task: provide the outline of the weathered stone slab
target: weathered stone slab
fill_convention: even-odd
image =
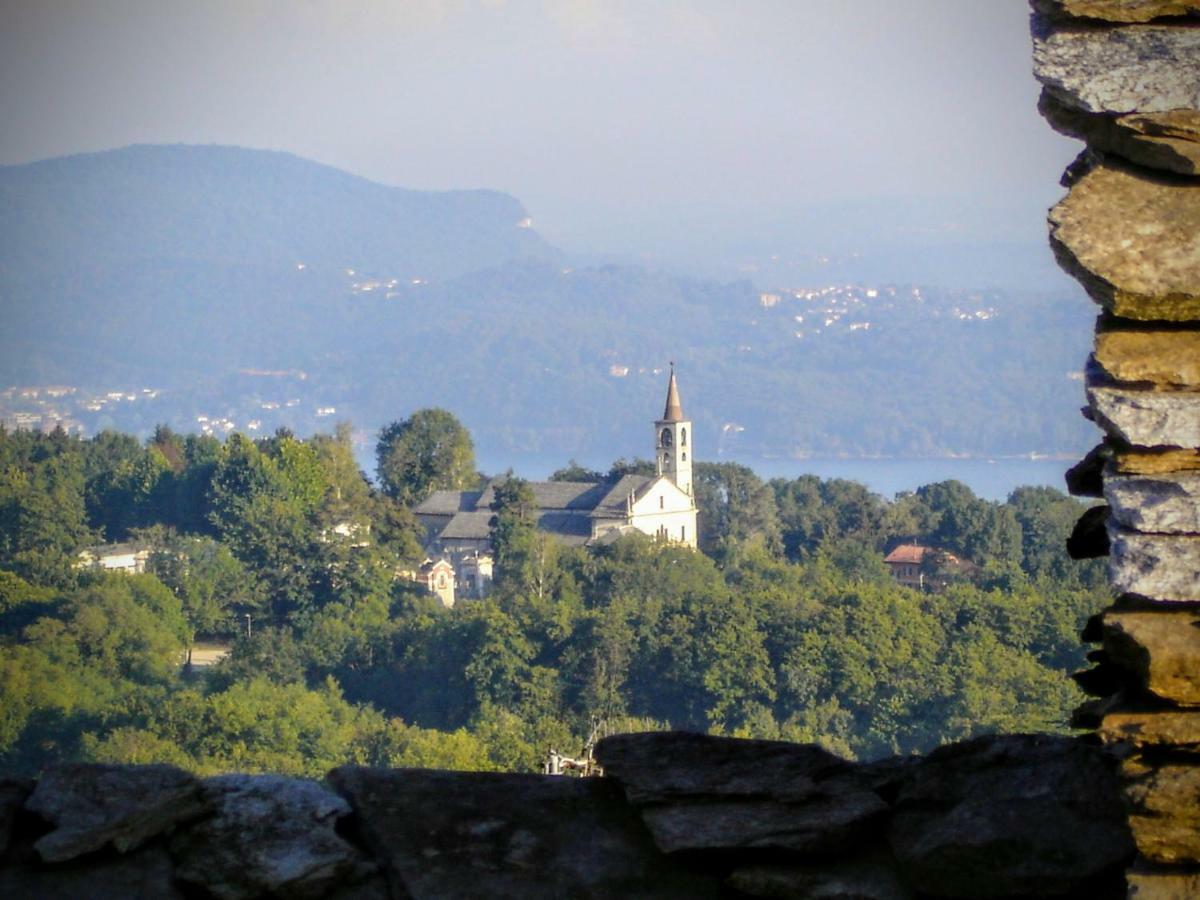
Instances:
[[[630,802],[642,807],[642,816],[660,849],[666,853],[730,850],[736,849],[797,854],[824,853],[846,848],[888,810],[886,804],[857,777],[848,763],[814,745],[731,739],[681,732],[616,735],[599,743],[596,752],[607,776],[619,782]]]
[[[1127,670],[1138,679],[1139,686],[1156,696],[1179,704],[1200,706],[1200,667],[1195,662],[1200,659],[1200,610],[1125,611],[1109,609],[1102,615],[1102,640],[1109,662]]]
[[[1105,482],[1105,495],[1111,510],[1112,517],[1122,528],[1147,533],[1200,535],[1200,472],[1150,476],[1127,476],[1111,475]]]
[[[742,895],[783,898],[819,898],[823,900],[909,900],[913,895],[900,879],[894,862],[886,852],[876,852],[841,860],[833,860],[812,866],[769,864],[737,867],[729,876],[727,883]]]
[[[345,799],[314,782],[272,775],[224,775],[205,780],[203,789],[216,814],[175,835],[170,844],[180,881],[203,887],[220,900],[241,900],[259,896],[318,897],[339,882],[365,880],[375,869],[361,853],[334,830],[338,820],[351,814]]]
[[[353,804],[362,836],[385,867],[395,897],[432,898],[516,897],[525,898],[598,897],[713,897],[718,893],[719,882],[691,874],[660,856],[635,811],[625,804],[618,786],[610,780],[485,773],[456,773],[421,770],[376,770],[346,766],[332,771],[329,779]]]
[[[1200,331],[1103,331],[1096,336],[1095,358],[1105,372],[1117,381],[1132,382],[1148,382],[1158,386],[1173,388],[1200,388]]]
[[[1097,731],[1102,740],[1108,743],[1124,743],[1139,747],[1171,747],[1191,751],[1200,750],[1200,711],[1157,710],[1153,711],[1132,711],[1112,712],[1104,716]]]
[[[811,795],[819,783],[833,777],[850,775],[854,766],[818,746],[775,741],[733,739],[689,732],[655,732],[615,735],[601,740],[595,753],[607,776],[619,781],[629,801],[638,805],[701,797],[754,797],[784,800],[801,799]]]
[[[42,777],[24,807],[56,825],[55,829],[40,838],[34,845],[41,858],[48,862],[60,862],[110,845],[123,854],[178,824],[204,814],[209,808],[202,795],[199,782],[189,773],[169,765],[104,765],[72,764],[50,769]]]
[[[1092,497],[1098,498],[1103,496],[1103,473],[1105,465],[1110,462],[1114,455],[1113,449],[1106,444],[1101,443],[1088,452],[1086,456],[1067,471],[1065,475],[1065,480],[1068,492],[1074,496]]]
[[[164,848],[156,845],[110,859],[91,858],[52,866],[35,866],[20,864],[0,867],[0,897],[22,900],[113,900],[117,898],[152,898],[164,900],[180,900],[183,896],[173,884],[171,861]]]
[[[1115,387],[1088,387],[1087,394],[1095,422],[1111,434],[1135,446],[1188,448],[1200,446],[1200,392],[1154,392]]]
[[[887,806],[877,795],[860,789],[845,792],[823,791],[794,802],[748,799],[717,799],[646,806],[642,810],[642,817],[660,850],[665,853],[723,853],[752,851],[773,855],[783,853],[807,856],[842,853],[858,845],[859,841],[887,812]]]
[[[1183,109],[1200,109],[1200,30],[1166,25],[1135,25],[1119,28],[1057,28],[1045,19],[1034,26],[1034,75],[1057,100],[1072,108],[1095,113],[1152,113]]]
[[[1136,867],[1126,873],[1129,900],[1194,900],[1200,896],[1200,873],[1150,869],[1145,867]]]
[[[1048,90],[1043,90],[1038,110],[1054,129],[1065,135],[1085,141],[1090,148],[1118,156],[1142,166],[1192,177],[1200,172],[1200,113],[1190,110],[1178,110],[1160,113],[1116,115],[1083,112],[1060,103]]]
[[[1139,852],[1146,860],[1166,864],[1200,864],[1200,766],[1173,764],[1148,765],[1143,761],[1133,757],[1123,765],[1123,776],[1126,780],[1125,793],[1131,807],[1129,822]]]
[[[1075,525],[1066,542],[1066,547],[1069,557],[1077,560],[1097,558],[1107,556],[1110,550],[1107,529],[1109,517],[1108,506],[1093,506],[1085,511]]]
[[[4,854],[8,848],[12,834],[12,829],[17,815],[21,809],[26,799],[33,790],[34,784],[31,780],[3,778],[0,782],[0,857]]]
[[[1120,474],[1139,474],[1146,475],[1190,471],[1200,471],[1200,449],[1165,449],[1153,451],[1141,451],[1131,450],[1118,452],[1114,455],[1111,465],[1111,471]]]
[[[1036,11],[1049,15],[1098,20],[1114,23],[1144,23],[1159,18],[1174,17],[1200,13],[1200,3],[1195,0],[1034,0],[1033,5]]]
[[[1111,164],[1099,164],[1080,175],[1065,198],[1049,212],[1050,243],[1062,268],[1080,281],[1094,301],[1121,317],[1140,320],[1190,321],[1200,319],[1200,181],[1153,178],[1143,172]]]
[[[1068,738],[1021,735],[980,738],[935,750],[900,784],[888,838],[908,883],[919,892],[935,896],[988,897],[1061,895],[1083,896],[1085,887],[1109,873],[1119,882],[1121,868],[1135,850],[1125,820],[1119,782],[1112,761],[1102,750]]]
[[[1109,577],[1113,587],[1119,592],[1135,594],[1148,599],[1177,602],[1200,602],[1200,537],[1169,535],[1147,535],[1124,530],[1110,525]]]

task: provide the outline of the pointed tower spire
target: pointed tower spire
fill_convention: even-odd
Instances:
[[[670,375],[666,403],[662,421],[667,422],[678,422],[683,420],[684,416],[678,391],[673,360],[670,364]]]

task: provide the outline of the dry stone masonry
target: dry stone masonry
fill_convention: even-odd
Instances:
[[[941,748],[930,755],[853,765],[814,746],[679,733],[610,736],[596,747],[607,777],[585,778],[340,767],[322,783],[270,775],[226,775],[201,780],[170,766],[70,765],[48,771],[37,784],[0,780],[0,898],[302,898],[424,900],[428,898],[644,898],[793,897],[910,900],[920,897],[1002,898],[1055,897],[1121,898],[1134,846],[1121,796],[1118,757],[1098,743],[1053,736],[991,736]],[[1149,810],[1188,773],[1161,767],[1142,786]],[[1189,846],[1176,832],[1156,831],[1161,846]]]
[[[1097,700],[1077,711],[1077,724],[1094,727],[1101,741],[1123,755],[1122,778],[1138,858],[1128,878],[1130,896],[1164,898],[1200,897],[1200,4],[1191,0],[1033,0],[1034,70],[1043,87],[1039,109],[1055,129],[1086,142],[1086,148],[1063,177],[1069,193],[1049,214],[1050,241],[1059,262],[1101,307],[1093,356],[1087,369],[1087,414],[1105,433],[1104,441],[1067,479],[1073,494],[1103,497],[1107,505],[1080,521],[1070,549],[1078,557],[1107,553],[1117,603],[1090,623],[1084,637],[1101,645],[1090,657],[1097,665],[1076,678]]]

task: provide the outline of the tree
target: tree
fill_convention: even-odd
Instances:
[[[699,516],[699,547],[709,555],[727,552],[731,542],[737,543],[758,540],[773,551],[778,551],[780,540],[774,494],[749,467],[734,463],[698,463],[695,467],[695,493]]]
[[[589,482],[598,483],[606,480],[606,475],[596,470],[589,469],[579,464],[575,459],[571,459],[566,467],[561,468],[552,473],[548,480],[552,482]]]
[[[473,444],[468,432],[449,411],[434,408],[419,410],[407,419],[389,424],[381,430],[376,448],[377,471],[384,493],[408,506],[419,503],[437,489],[467,489],[477,482]]]

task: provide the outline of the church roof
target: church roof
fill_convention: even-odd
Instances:
[[[555,482],[528,482],[533,493],[537,528],[553,533],[570,544],[586,542],[592,535],[592,519],[625,519],[630,495],[636,501],[658,478],[628,473],[615,483]],[[496,514],[489,508],[495,497],[494,482],[488,484],[483,492],[439,491],[418,506],[416,512],[420,514],[450,516],[449,520],[438,534],[439,538],[453,540],[484,540],[490,537]]]
[[[443,539],[474,539],[483,540],[490,537],[491,527],[495,514],[489,510],[482,511],[464,511],[455,513],[438,536]]]
[[[433,515],[452,515],[460,511],[474,510],[481,492],[471,491],[437,490],[413,509],[416,514]]]
[[[669,381],[666,402],[663,416],[661,421],[668,422],[677,422],[685,420],[679,395],[675,373],[672,365]]]
[[[533,494],[534,504],[539,510],[591,510],[605,494],[608,486],[604,483],[582,482],[527,482]],[[475,509],[490,509],[495,497],[495,481],[489,483],[475,502]]]
[[[615,484],[603,485],[608,491],[595,503],[590,515],[597,518],[623,518],[627,513],[627,500],[631,494],[637,499],[648,486],[657,479],[653,477],[633,474],[628,474],[621,477]]]

